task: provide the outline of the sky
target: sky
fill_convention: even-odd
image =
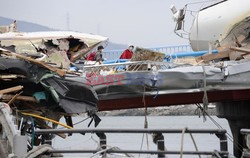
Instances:
[[[80,32],[97,34],[109,37],[110,41],[123,44],[133,44],[137,46],[150,47],[166,46],[171,45],[188,44],[188,40],[185,40],[175,35],[174,31],[175,23],[172,19],[172,14],[170,10],[170,5],[174,4],[177,9],[183,8],[185,4],[192,2],[198,2],[202,0],[34,0],[0,0],[1,7],[0,12],[0,16],[39,24],[53,28],[63,30],[67,30],[68,28],[67,21],[69,21],[69,29],[73,31],[78,31]]]

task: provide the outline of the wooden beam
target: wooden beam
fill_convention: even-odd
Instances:
[[[78,52],[74,54],[73,55],[70,60],[72,61],[70,62],[74,62],[79,59],[84,55],[93,49],[101,43],[102,42],[99,42],[87,48],[85,48]]]
[[[23,77],[25,76],[19,75],[11,74],[9,75],[0,75],[0,79],[15,79],[19,77],[25,78]]]
[[[225,50],[218,53],[214,54],[206,54],[202,56],[198,57],[196,57],[196,61],[198,62],[202,60],[205,62],[206,62],[218,59],[229,58],[229,53],[230,55],[231,50]]]
[[[0,94],[4,94],[14,92],[21,91],[19,90],[23,89],[23,86],[16,86],[14,87],[9,88],[1,90],[0,89]]]
[[[35,98],[30,96],[18,96],[14,99],[17,100],[31,102],[35,102],[33,103],[37,102]],[[1,96],[0,99],[7,100],[9,101],[10,100],[15,96],[13,95],[9,95],[5,94]]]
[[[22,92],[16,94],[9,100],[8,105],[10,105],[14,102],[17,97],[21,95]]]
[[[13,56],[17,58],[25,60],[38,65],[51,71],[55,72],[60,76],[64,76],[66,75],[66,71],[65,70],[56,68],[49,65],[43,62],[36,60],[32,58],[21,55],[7,50],[6,51],[0,50],[0,53],[3,54],[7,55],[8,56]]]
[[[229,49],[236,51],[243,52],[249,54],[250,54],[250,49],[246,48],[236,47],[232,47]]]

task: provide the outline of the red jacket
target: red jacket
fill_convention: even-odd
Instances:
[[[87,57],[87,60],[90,61],[95,61],[95,58],[96,52],[94,52],[90,53]]]
[[[120,59],[131,59],[133,54],[133,52],[128,49],[126,49],[122,54],[120,57]]]

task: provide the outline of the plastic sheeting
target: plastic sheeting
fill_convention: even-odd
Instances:
[[[34,64],[27,62],[23,60],[15,59],[0,57],[0,73],[15,74],[23,75],[27,78],[21,80],[5,81],[1,81],[0,89],[3,89],[10,86],[17,85],[24,85],[24,90],[23,94],[26,95],[32,96],[34,93],[44,91],[48,94],[49,97],[46,104],[47,108],[52,108],[49,106],[58,106],[63,109],[64,112],[72,114],[75,113],[81,113],[91,111],[97,111],[97,103],[98,99],[97,95],[91,86],[86,85],[86,81],[82,78],[73,76],[69,77],[62,78],[53,74],[47,70]]]

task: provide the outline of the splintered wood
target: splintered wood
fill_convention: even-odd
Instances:
[[[9,52],[0,50],[0,53],[5,55],[14,57],[28,61],[38,65],[47,69],[51,71],[55,72],[59,75],[61,76],[65,76],[66,75],[66,71],[65,70],[56,68],[49,65],[43,62],[33,59],[29,57],[24,56],[13,52],[7,51]]]
[[[165,54],[163,53],[157,52],[147,49],[139,48],[137,47],[132,57],[131,61],[153,61],[162,62],[164,60]]]
[[[232,60],[238,60],[246,58],[244,59],[249,59],[250,51],[250,49],[248,48],[235,47],[232,47],[223,49],[218,48],[219,52],[215,54],[206,54],[202,56],[196,57],[196,61],[198,62],[202,61],[204,62],[208,62],[214,60],[225,60],[223,59]]]
[[[164,60],[165,54],[163,53],[153,51],[148,49],[140,48],[137,47],[131,59],[131,61],[151,61],[162,62]],[[148,65],[147,64],[144,64],[140,65],[130,65],[127,70],[137,71],[146,70],[148,69]]]
[[[23,86],[16,86],[14,87],[9,88],[1,90],[0,89],[0,94],[7,94],[8,93],[20,91],[22,88],[23,90]]]

